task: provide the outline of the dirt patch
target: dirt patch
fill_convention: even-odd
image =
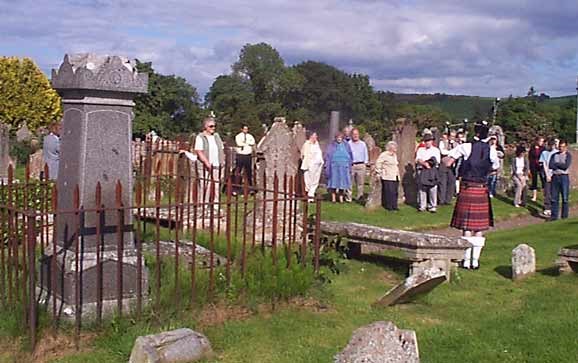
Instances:
[[[1,340],[0,345],[0,350],[3,352],[0,355],[0,362],[10,362],[19,363],[23,362],[32,363],[47,363],[73,354],[77,354],[81,352],[87,352],[91,350],[90,343],[95,335],[93,334],[87,334],[81,335],[80,342],[80,349],[76,351],[74,337],[65,335],[52,336],[50,333],[39,339],[34,352],[27,352],[23,350],[22,341],[18,339]]]

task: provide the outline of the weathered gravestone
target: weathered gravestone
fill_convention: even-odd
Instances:
[[[531,247],[526,244],[521,244],[513,249],[511,263],[512,261],[512,276],[513,280],[519,280],[524,278],[535,273],[536,269],[536,263],[535,250]]]
[[[365,208],[369,210],[374,210],[381,207],[381,200],[382,190],[381,177],[377,174],[376,169],[375,163],[382,151],[379,147],[375,146],[369,151],[369,156],[370,168],[369,177],[370,189],[367,201],[366,200]]]
[[[403,330],[399,329],[391,322],[379,321],[358,329],[353,334],[348,344],[344,350],[335,357],[334,363],[418,363],[420,360],[417,339],[415,332],[411,330]]]
[[[284,118],[278,116],[266,134],[257,145],[257,151],[261,156],[257,166],[257,183],[258,187],[256,216],[259,228],[264,228],[269,229],[273,222],[282,223],[283,208],[281,207],[281,203],[277,203],[277,216],[274,212],[275,204],[272,200],[276,177],[277,179],[277,187],[279,193],[289,192],[291,179],[298,184],[298,163],[300,155],[293,133],[286,123]]]
[[[578,245],[573,246],[569,246],[564,248],[559,249],[557,263],[560,273],[578,272]]]
[[[300,122],[296,121],[294,125],[292,130],[297,148],[300,150],[306,141],[307,139],[306,133],[306,129]]]
[[[25,123],[17,130],[16,135],[16,140],[19,142],[27,142],[31,140],[33,136],[33,135],[30,131],[26,123]]]
[[[148,75],[138,73],[133,63],[119,56],[99,56],[91,54],[79,54],[65,57],[58,71],[52,70],[52,84],[62,98],[63,110],[58,187],[58,210],[71,210],[75,209],[74,192],[77,186],[79,191],[79,204],[85,208],[94,208],[96,187],[99,181],[102,189],[102,205],[106,208],[115,208],[117,204],[115,193],[118,181],[122,188],[121,201],[123,206],[133,206],[133,193],[131,147],[134,97],[138,94],[147,92]],[[116,306],[117,288],[121,292],[123,309],[128,309],[135,298],[139,287],[147,292],[147,275],[142,264],[142,280],[137,279],[139,269],[133,237],[133,215],[127,208],[121,215],[122,231],[118,231],[119,213],[107,211],[102,219],[95,213],[86,213],[80,226],[81,219],[73,213],[64,213],[58,216],[56,228],[58,252],[44,259],[43,270],[43,288],[48,291],[50,298],[55,298],[64,305],[63,311],[75,312],[75,286],[79,282],[82,314],[92,315],[98,299],[98,291],[102,293],[104,313],[112,312]],[[79,244],[82,274],[75,274],[75,248]],[[98,282],[97,249],[101,246],[102,280]],[[56,274],[57,286],[50,286],[51,274]],[[56,258],[56,271],[51,271],[51,258]],[[100,226],[101,240],[96,237],[97,222]],[[117,279],[122,268],[122,280]],[[81,239],[77,234],[78,229],[82,235]]]
[[[333,140],[340,128],[340,112],[338,111],[331,111],[330,117],[329,130],[328,140]]]
[[[129,361],[129,363],[189,363],[212,358],[214,356],[210,342],[204,335],[189,329],[178,329],[171,331],[165,332],[158,334],[138,337],[135,342]]]
[[[433,268],[429,269],[424,269],[408,277],[404,281],[387,292],[381,299],[376,302],[376,305],[389,306],[408,302],[424,294],[428,293],[436,287],[447,280],[446,272],[438,268]]]
[[[372,152],[370,151],[377,146],[375,141],[371,134],[370,133],[366,133],[363,138],[363,140],[366,144],[368,152]]]
[[[29,163],[30,177],[34,179],[40,179],[41,175],[43,175],[44,167],[45,163],[44,160],[43,151],[44,150],[40,149],[35,152],[29,156]]]
[[[9,150],[9,126],[2,124],[0,124],[0,181],[6,179],[8,176],[8,168],[10,163]]]
[[[397,127],[392,140],[398,144],[398,154],[399,168],[401,179],[400,187],[401,189],[399,194],[400,198],[405,200],[405,203],[413,206],[417,205],[417,189],[415,177],[415,153],[417,129],[415,125],[410,120],[405,118],[397,119]]]

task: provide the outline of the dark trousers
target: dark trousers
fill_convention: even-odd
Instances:
[[[251,187],[253,186],[252,161],[252,155],[245,155],[237,154],[236,159],[236,167],[234,173],[235,177],[234,184],[240,185],[234,189],[238,191],[243,191],[244,180],[242,176],[244,175],[247,181],[248,186]]]
[[[398,210],[398,193],[399,181],[381,180],[382,186],[382,193],[381,197],[382,201],[382,206],[387,210]]]
[[[532,167],[530,171],[531,173],[531,179],[530,190],[538,190],[538,179],[540,180],[542,188],[543,188],[546,182],[546,178],[542,168],[534,170]]]
[[[569,186],[570,184],[568,175],[555,175],[552,177],[551,188],[551,220],[556,220],[558,219],[560,196],[562,200],[562,207],[561,218],[563,219],[568,218],[569,212],[569,206],[568,202],[569,194]]]
[[[544,203],[544,209],[547,210],[551,210],[551,206],[552,192],[551,194],[552,187],[552,183],[547,181],[544,185],[543,191]]]
[[[456,177],[453,170],[449,168],[442,164],[439,169],[439,183],[438,194],[439,204],[443,205],[450,204],[452,200],[455,193]]]
[[[488,183],[488,188],[490,196],[494,197],[497,193],[497,184],[498,176],[495,174],[488,176],[487,181],[488,179],[487,185]]]

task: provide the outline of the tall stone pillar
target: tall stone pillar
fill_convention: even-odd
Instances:
[[[9,127],[6,125],[0,123],[0,181],[7,179],[8,175],[8,168],[10,163],[9,150]]]
[[[138,94],[147,92],[148,75],[138,73],[133,63],[124,58],[116,56],[99,56],[91,54],[66,55],[58,71],[52,70],[52,84],[62,98],[63,115],[58,183],[58,210],[74,210],[74,190],[78,185],[80,206],[89,209],[95,207],[95,194],[97,183],[101,184],[102,203],[105,208],[116,208],[116,183],[120,182],[122,189],[122,205],[133,206],[133,193],[131,149],[134,97]],[[43,287],[74,312],[76,279],[79,275],[74,270],[76,241],[80,232],[81,263],[80,286],[83,314],[92,312],[91,306],[96,306],[100,289],[105,313],[115,307],[119,286],[122,288],[123,306],[135,298],[138,284],[136,251],[133,238],[133,219],[131,210],[125,210],[122,220],[122,232],[118,231],[119,213],[115,211],[106,211],[101,219],[96,212],[87,212],[83,219],[73,214],[62,214],[58,216],[55,230],[59,252],[57,256],[57,270],[44,273]],[[96,252],[100,244],[103,282],[98,282]],[[118,279],[119,262],[119,245],[122,252],[122,273],[121,286]],[[147,291],[147,276],[143,268],[142,291]],[[50,273],[58,276],[56,286],[50,286]],[[100,226],[101,238],[97,241],[97,222]]]
[[[338,111],[331,111],[330,117],[329,134],[328,140],[331,141],[334,139],[335,135],[340,129],[340,112]]]

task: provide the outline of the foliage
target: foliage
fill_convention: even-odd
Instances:
[[[140,95],[135,98],[135,118],[133,124],[133,135],[142,137],[151,130],[155,130],[161,137],[172,138],[179,134],[195,132],[199,130],[203,115],[197,90],[183,78],[172,75],[162,75],[155,72],[150,62],[142,63],[137,60],[137,69],[141,72],[149,74],[148,93]]]
[[[7,124],[15,129],[26,123],[30,131],[60,120],[62,112],[61,111],[60,98],[46,77],[31,59],[27,58],[20,59],[15,57],[0,57],[0,122]]]

